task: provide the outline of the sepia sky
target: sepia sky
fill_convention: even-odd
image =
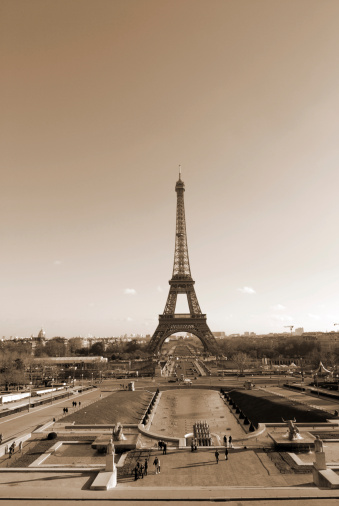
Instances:
[[[0,336],[30,336],[44,326],[47,337],[84,335],[106,336],[135,333],[153,334],[167,298],[174,256],[176,196],[174,191],[180,163],[186,188],[185,201],[190,266],[200,306],[212,331],[265,333],[287,331],[284,325],[304,326],[305,330],[335,330],[339,317],[339,1],[333,0],[2,0],[0,6],[1,82],[0,273]]]

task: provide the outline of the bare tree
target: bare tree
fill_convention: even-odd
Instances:
[[[240,374],[241,374],[245,371],[244,370],[249,363],[250,361],[250,356],[243,352],[236,352],[232,357],[232,359],[236,364],[238,368]]]

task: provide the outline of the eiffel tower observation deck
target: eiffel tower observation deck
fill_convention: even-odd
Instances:
[[[171,280],[169,282],[170,288],[167,300],[163,314],[159,315],[159,323],[151,339],[149,346],[149,351],[155,353],[159,352],[163,343],[167,337],[178,332],[185,332],[192,333],[201,340],[205,350],[213,354],[218,354],[218,348],[216,340],[207,324],[206,314],[202,313],[195,291],[194,286],[195,282],[191,275],[187,242],[184,200],[185,185],[181,178],[181,171],[179,171],[179,178],[176,184],[175,190],[177,194],[176,225],[175,247],[173,271]],[[181,314],[175,313],[178,294],[186,294],[189,309],[189,313]]]

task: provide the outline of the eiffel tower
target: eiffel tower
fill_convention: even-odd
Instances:
[[[169,282],[170,286],[169,293],[163,314],[159,315],[159,323],[151,339],[149,346],[149,351],[153,353],[159,352],[163,343],[167,337],[177,332],[186,332],[191,333],[200,339],[206,351],[216,355],[218,354],[218,346],[216,340],[208,326],[206,320],[206,314],[202,314],[195,291],[194,286],[195,282],[191,275],[188,252],[185,217],[184,198],[185,185],[181,178],[181,171],[179,168],[179,179],[176,183],[175,190],[177,194],[176,227],[176,232],[174,262],[172,278]],[[190,313],[185,314],[176,314],[175,311],[178,294],[186,294]]]

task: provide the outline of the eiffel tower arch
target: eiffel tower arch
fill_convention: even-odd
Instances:
[[[176,229],[174,263],[172,277],[169,283],[170,287],[167,300],[163,314],[159,315],[159,323],[151,339],[149,346],[149,351],[153,353],[159,352],[166,338],[175,333],[180,332],[186,332],[194,334],[202,342],[204,349],[212,354],[218,354],[218,346],[216,340],[208,326],[206,315],[201,311],[194,287],[195,282],[191,275],[188,252],[185,215],[184,202],[184,196],[185,186],[179,170],[179,179],[176,184],[175,190],[177,194]],[[186,294],[190,313],[180,314],[175,313],[177,298],[178,294]]]

